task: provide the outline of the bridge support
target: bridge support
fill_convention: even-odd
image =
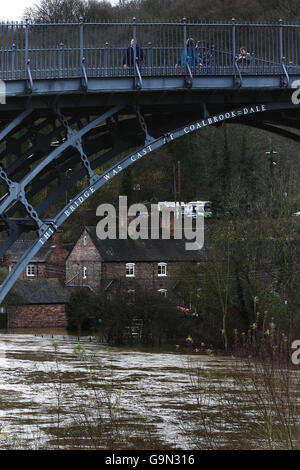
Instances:
[[[140,106],[134,105],[135,118],[127,121],[117,119],[117,115],[122,111],[123,117],[130,114],[131,103],[126,108],[124,104],[110,107],[95,118],[95,111],[88,116],[85,110],[81,113],[75,108],[67,120],[70,111],[63,112],[57,105],[50,115],[44,116],[40,115],[33,124],[28,122],[24,128],[22,139],[26,142],[27,137],[31,135],[31,145],[11,163],[0,167],[0,177],[8,189],[0,201],[0,214],[3,222],[2,229],[7,231],[9,237],[0,245],[0,256],[4,254],[25,230],[32,230],[37,234],[30,247],[7,276],[0,288],[0,303],[2,302],[26,266],[38,251],[64,222],[88,199],[105,184],[121,173],[125,169],[154,151],[180,137],[211,125],[238,120],[247,119],[251,116],[262,116],[265,112],[286,110],[299,111],[300,105],[295,105],[291,102],[247,106],[232,110],[209,115],[205,105],[198,120],[182,125],[175,130],[169,125],[167,132],[160,132],[157,126],[148,127]],[[70,201],[66,200],[59,212],[51,218],[44,218],[44,214],[50,209],[52,204],[58,201],[65,192],[72,189],[73,193]],[[28,109],[4,128],[0,135],[4,138],[15,132],[23,121],[33,111]],[[129,153],[109,167],[99,172],[120,154],[125,154]],[[75,194],[77,182],[84,182],[84,188]],[[26,215],[23,219],[14,217],[24,210]],[[44,196],[37,198],[45,188],[48,188]],[[67,178],[66,173],[70,168],[71,176]],[[5,151],[0,157],[5,162]],[[135,128],[138,117],[139,127]],[[134,146],[138,149],[129,152]],[[154,115],[153,123],[157,120]]]

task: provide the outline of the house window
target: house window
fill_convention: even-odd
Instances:
[[[83,241],[83,245],[86,246],[87,246],[87,236],[84,236]]]
[[[83,267],[83,279],[87,279],[87,267]]]
[[[162,263],[158,263],[158,276],[167,276],[167,263],[166,263],[160,262]]]
[[[134,277],[135,275],[135,264],[133,263],[127,263],[126,266],[126,277]]]
[[[33,265],[27,265],[26,270],[26,276],[30,277],[35,276],[35,266]]]
[[[158,292],[159,293],[163,296],[166,297],[167,295],[167,289],[159,289]]]

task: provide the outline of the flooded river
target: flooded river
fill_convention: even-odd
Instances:
[[[0,332],[0,448],[63,449],[98,448],[117,449],[190,449],[202,447],[214,447],[218,434],[217,447],[228,446],[228,439],[224,442],[224,436],[229,436],[231,442],[241,442],[240,429],[234,429],[232,423],[220,420],[224,407],[219,398],[207,395],[202,406],[210,406],[209,414],[215,418],[207,424],[199,407],[203,395],[195,394],[195,379],[191,379],[196,367],[201,366],[201,391],[206,390],[211,382],[226,385],[233,395],[237,392],[227,374],[233,365],[231,358],[179,353],[174,350],[111,347],[98,343],[96,338],[88,337],[77,338],[61,331],[51,332]],[[253,420],[253,410],[250,405],[245,408],[245,416]],[[253,448],[264,447],[263,441],[257,442],[257,436],[253,436]],[[208,427],[215,423],[213,432]],[[243,400],[242,394],[238,397]]]

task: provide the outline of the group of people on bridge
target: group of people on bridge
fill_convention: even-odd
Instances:
[[[186,42],[186,48],[183,48],[180,56],[175,66],[184,69],[188,66],[193,70],[204,65],[210,65],[213,59],[212,54],[203,42],[204,41],[198,41],[196,45],[193,38],[188,38]],[[134,56],[138,66],[142,65],[144,58],[144,51],[133,38],[130,45],[124,53],[122,60],[123,68],[132,67],[134,66]],[[246,51],[245,47],[241,47],[237,59],[237,63],[240,65],[250,65],[250,53]],[[136,42],[135,52],[134,50],[135,42]]]

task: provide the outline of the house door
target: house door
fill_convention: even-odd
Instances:
[[[6,312],[1,312],[0,310],[0,329],[7,329],[8,325],[8,313]]]

